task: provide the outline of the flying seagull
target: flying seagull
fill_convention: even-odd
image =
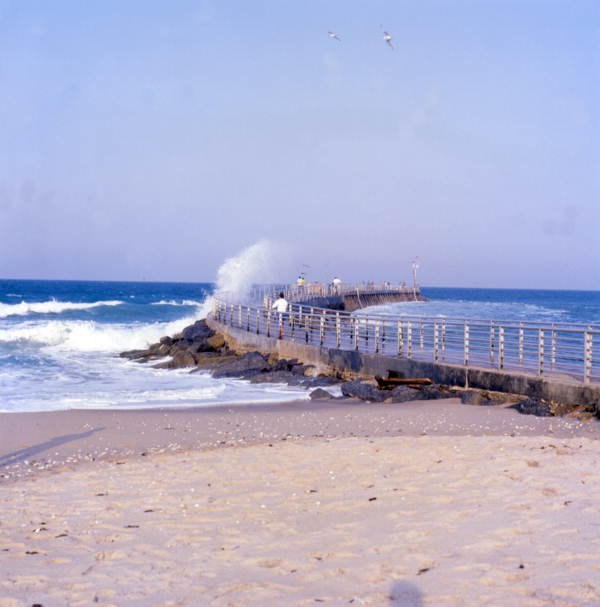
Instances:
[[[333,39],[336,39],[337,41],[341,41],[341,38],[334,32],[328,31],[328,36]]]
[[[383,40],[387,43],[389,47],[393,50],[394,48],[391,41],[392,41],[392,36],[386,31],[384,31]]]

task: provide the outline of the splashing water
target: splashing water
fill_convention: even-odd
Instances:
[[[253,285],[258,283],[265,284],[274,282],[277,276],[287,272],[288,259],[287,252],[280,246],[268,240],[263,239],[244,249],[236,256],[226,259],[218,269],[214,296],[228,299],[237,303],[245,303],[248,299]],[[213,297],[208,297],[201,308],[201,317],[205,317],[212,310]]]

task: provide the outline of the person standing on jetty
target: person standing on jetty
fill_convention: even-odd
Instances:
[[[289,305],[287,301],[283,292],[280,292],[279,297],[272,305],[272,308],[278,312],[279,316],[279,339],[283,339],[283,321],[287,314],[288,307]]]
[[[334,295],[339,295],[341,291],[341,287],[342,281],[336,275],[333,280],[332,282],[333,292]]]
[[[280,292],[279,297],[273,304],[272,307],[274,309],[278,312],[282,314],[286,313],[288,308],[288,302],[285,298],[284,292]]]

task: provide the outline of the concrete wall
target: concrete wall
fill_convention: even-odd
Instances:
[[[414,294],[381,291],[355,294],[346,294],[342,296],[333,296],[335,295],[316,297],[304,302],[298,302],[303,304],[301,305],[351,312],[365,307],[398,302],[415,301]],[[425,301],[425,298],[417,293],[416,299],[420,301]]]
[[[256,334],[221,324],[210,317],[206,320],[211,328],[223,334],[232,348],[240,351],[257,350],[263,353],[275,353],[281,358],[296,358],[306,363],[310,363],[329,371],[334,371],[357,377],[387,376],[388,371],[392,370],[401,373],[406,377],[427,377],[438,383],[471,387],[525,395],[573,405],[580,404],[596,406],[596,411],[600,411],[600,387],[545,379],[527,374],[504,372],[480,368],[428,362],[321,347],[287,341]]]

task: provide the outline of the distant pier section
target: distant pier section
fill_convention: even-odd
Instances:
[[[399,302],[418,301],[427,300],[421,295],[419,286],[393,285],[386,283],[371,283],[328,285],[320,283],[312,283],[305,286],[286,286],[281,289],[289,301],[313,307],[350,312],[367,307]]]

